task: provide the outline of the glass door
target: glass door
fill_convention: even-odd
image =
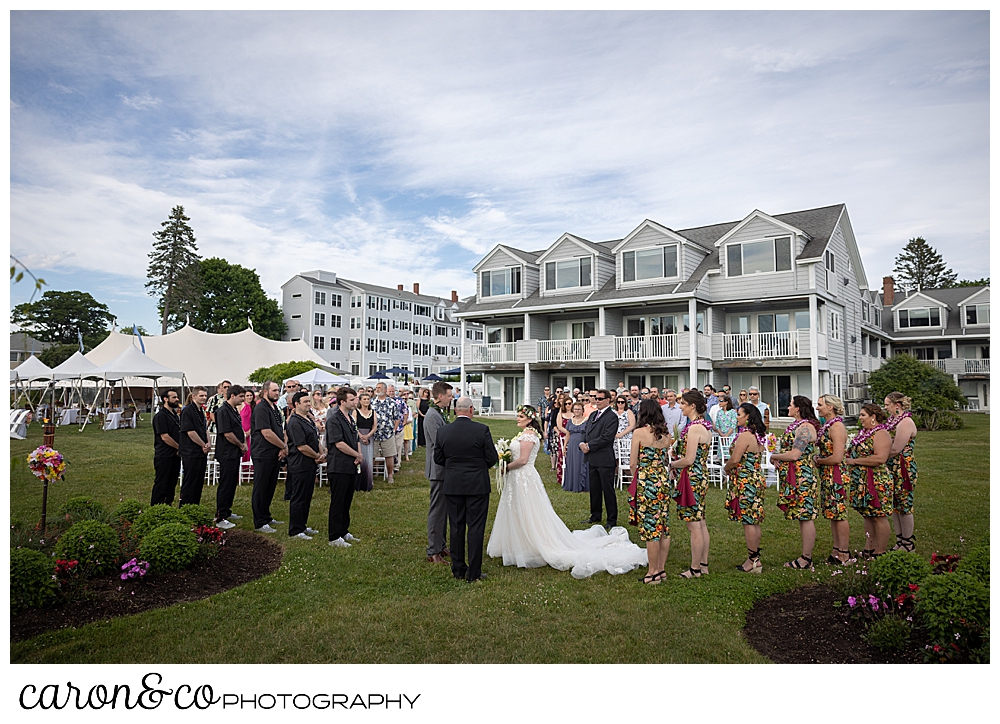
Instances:
[[[504,376],[503,381],[503,398],[502,409],[506,412],[512,412],[516,410],[519,405],[523,404],[524,392],[524,376]]]

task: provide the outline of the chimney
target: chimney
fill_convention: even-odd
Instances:
[[[457,291],[453,290],[451,292],[451,299],[453,303],[457,303],[459,300]]]
[[[402,284],[398,284],[397,286],[397,290],[399,291],[403,291],[404,287]]]
[[[413,283],[413,293],[419,295],[420,293],[419,283]]]
[[[883,303],[885,307],[891,307],[894,303],[894,279],[890,276],[885,276],[883,279]]]

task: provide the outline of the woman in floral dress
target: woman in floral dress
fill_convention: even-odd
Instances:
[[[762,564],[760,557],[761,523],[764,517],[764,492],[766,488],[766,478],[761,467],[766,446],[767,431],[757,407],[745,402],[736,410],[738,427],[736,436],[732,444],[730,457],[723,468],[732,482],[728,492],[726,505],[730,519],[743,525],[748,554],[747,560],[735,568],[746,573],[762,573]]]
[[[630,469],[637,471],[636,504],[634,513],[630,513],[630,522],[638,527],[641,540],[646,542],[648,562],[648,574],[640,579],[642,583],[656,585],[665,577],[665,562],[669,552],[670,540],[669,517],[669,451],[672,441],[659,406],[655,401],[647,399],[640,402],[638,425],[632,433],[632,442],[630,456]]]
[[[783,512],[786,519],[799,522],[803,553],[793,561],[787,562],[784,566],[798,569],[812,568],[812,556],[816,536],[814,520],[817,516],[817,505],[819,478],[813,459],[816,449],[817,430],[820,426],[810,400],[803,396],[793,396],[788,409],[793,420],[780,439],[780,452],[771,455],[771,463],[778,463],[778,506]]]
[[[843,423],[844,405],[839,397],[826,393],[817,399],[817,412],[826,420],[818,432],[817,443],[818,455],[815,460],[820,477],[820,493],[822,514],[831,522],[832,551],[826,562],[837,566],[850,560],[850,532],[848,518],[849,499],[848,476],[842,464],[846,450],[847,432]]]
[[[680,410],[689,421],[677,441],[677,459],[670,463],[670,467],[679,472],[672,495],[677,502],[677,517],[686,523],[691,539],[691,567],[679,575],[684,578],[696,578],[708,573],[708,556],[710,540],[705,517],[705,502],[709,481],[709,470],[707,465],[710,446],[712,442],[711,423],[703,418],[706,408],[706,400],[700,391],[692,389],[683,393],[679,399]]]
[[[863,405],[859,418],[861,429],[850,442],[847,457],[842,464],[850,467],[850,505],[863,516],[866,536],[862,557],[869,558],[881,555],[886,551],[890,533],[889,517],[893,510],[892,489],[892,477],[886,464],[892,445],[892,438],[884,426],[887,417],[882,408],[875,404],[870,403]]]
[[[917,468],[914,456],[914,447],[917,430],[910,413],[911,399],[899,392],[892,392],[884,400],[885,408],[889,415],[887,430],[893,435],[893,443],[887,465],[893,480],[893,505],[892,520],[896,535],[896,544],[893,550],[913,551],[915,549],[913,509],[914,496],[913,491],[917,478]]]
[[[564,468],[564,463],[566,451],[566,446],[569,433],[565,426],[565,422],[572,419],[572,398],[568,395],[563,398],[560,410],[556,417],[556,454],[555,459],[556,481],[561,488],[563,484]]]

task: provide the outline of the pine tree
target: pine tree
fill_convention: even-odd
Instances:
[[[945,288],[953,286],[957,279],[957,274],[946,266],[941,255],[920,236],[909,240],[901,253],[896,257],[894,271],[897,280],[903,287],[920,289]]]
[[[149,254],[150,262],[147,272],[148,280],[145,286],[151,296],[158,297],[158,308],[161,314],[161,333],[166,334],[168,330],[182,326],[184,315],[196,312],[201,302],[201,267],[193,229],[186,223],[191,220],[184,215],[184,207],[178,205],[173,208],[169,218],[161,224],[162,229],[153,233],[154,239],[153,250]]]

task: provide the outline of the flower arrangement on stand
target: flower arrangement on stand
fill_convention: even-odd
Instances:
[[[49,481],[62,480],[67,462],[60,453],[47,445],[42,445],[30,453],[27,459],[29,468],[34,475],[42,481],[43,486],[42,514],[39,528],[44,532],[46,525],[47,493]]]
[[[502,493],[503,487],[503,480],[507,471],[507,466],[512,460],[512,454],[509,440],[505,438],[501,438],[496,441],[495,445],[499,459],[497,470],[496,483],[498,493]]]

